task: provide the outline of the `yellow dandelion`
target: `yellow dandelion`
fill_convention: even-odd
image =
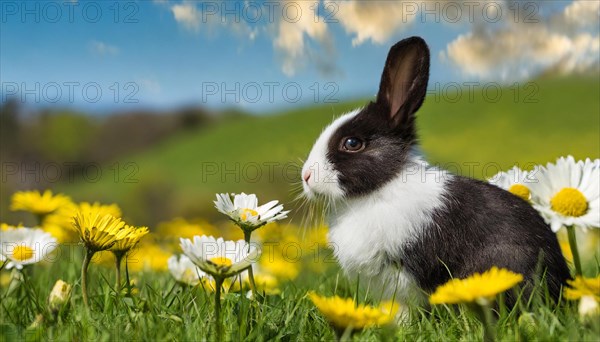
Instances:
[[[170,258],[171,254],[156,243],[148,242],[149,239],[144,239],[137,248],[129,252],[127,259],[128,270],[136,272],[147,270],[158,271],[164,271],[168,270],[168,259]]]
[[[308,229],[306,232],[306,235],[303,240],[304,243],[307,244],[306,247],[315,249],[315,247],[323,248],[328,246],[328,241],[327,237],[328,231],[328,227],[324,225],[321,225],[316,227]]]
[[[368,327],[387,324],[393,320],[398,310],[398,305],[392,305],[388,303],[383,304],[379,307],[375,307],[362,304],[357,304],[353,299],[349,298],[344,299],[338,296],[328,297],[320,296],[313,292],[309,292],[308,296],[317,308],[335,329],[345,329],[349,327],[355,330],[360,330]]]
[[[269,295],[277,295],[281,293],[280,287],[280,279],[271,274],[264,272],[261,268],[256,268],[254,275],[256,290],[261,296],[262,294]],[[242,281],[245,286],[249,286],[251,290],[248,294],[249,297],[254,297],[255,294],[251,286],[249,277],[242,275],[241,276]]]
[[[109,249],[119,240],[123,239],[131,233],[131,229],[125,229],[125,223],[120,219],[108,214],[103,215],[98,211],[91,211],[87,212],[78,212],[74,218],[73,225],[74,229],[78,232],[82,241],[88,249],[95,252]]]
[[[72,228],[73,217],[75,217],[78,212],[86,213],[87,212],[98,212],[100,215],[109,214],[115,217],[121,217],[121,209],[115,204],[110,204],[106,205],[95,202],[91,204],[87,202],[82,202],[78,204],[70,203],[61,207],[51,214],[45,216],[42,223],[42,228],[53,235],[60,242],[72,242],[77,240],[77,234]]]
[[[255,283],[257,287],[257,291],[261,293],[265,293],[267,295],[276,295],[280,293],[279,284],[279,280],[275,277],[273,275],[261,273],[257,273],[255,276]]]
[[[179,244],[179,238],[192,238],[196,235],[217,235],[221,232],[215,226],[203,220],[188,220],[181,218],[176,218],[172,220],[159,223],[156,230],[156,234],[160,239],[161,242],[173,248],[178,248]]]
[[[223,290],[221,295],[224,295],[224,293],[238,293],[242,289],[240,286],[240,275],[224,279],[221,286],[222,290]],[[206,291],[213,293],[216,291],[216,283],[215,279],[211,276],[207,274],[200,279],[198,286],[200,286]]]
[[[494,266],[489,270],[481,274],[477,273],[464,279],[452,279],[445,284],[438,287],[435,292],[431,295],[429,300],[431,304],[447,304],[468,303],[476,301],[486,301],[492,299],[498,294],[511,288],[523,280],[523,276],[505,269],[500,269]]]
[[[47,190],[42,194],[38,191],[23,191],[17,192],[12,196],[10,209],[13,211],[17,211],[21,210],[30,212],[37,215],[46,215],[51,213],[63,206],[67,205],[71,202],[70,198],[62,194],[53,195],[51,190]]]
[[[131,232],[127,236],[115,242],[115,244],[109,249],[115,253],[121,253],[129,251],[132,248],[139,242],[142,237],[149,233],[148,227],[137,227],[126,225],[124,227],[125,230],[129,230]]]
[[[254,236],[262,242],[276,243],[279,244],[293,243],[300,244],[300,235],[301,229],[295,225],[287,224],[282,224],[278,222],[274,222],[265,226],[261,229],[257,231]]]
[[[78,206],[78,211],[85,212],[97,212],[102,215],[106,214],[110,214],[114,217],[121,217],[122,213],[120,207],[116,204],[102,204],[98,202],[91,203],[85,202],[81,202]]]
[[[575,280],[567,280],[569,287],[565,288],[564,292],[565,298],[572,300],[580,299],[585,296],[592,296],[596,301],[600,301],[600,276],[593,278],[586,278],[578,276]]]
[[[77,241],[78,235],[72,228],[73,217],[75,216],[78,210],[78,206],[74,203],[69,203],[63,206],[62,206],[55,211],[47,215],[45,215],[41,223],[42,229],[54,236],[59,242],[73,242]]]
[[[294,258],[284,255],[285,251],[279,248],[274,249],[270,251],[265,248],[264,251],[265,255],[259,261],[259,266],[264,272],[272,275],[280,279],[293,280],[298,276],[301,268],[301,263],[298,258]]]
[[[97,208],[89,211],[79,211],[74,218],[73,225],[74,229],[79,233],[81,240],[84,244],[87,250],[82,265],[82,276],[81,285],[83,298],[85,306],[89,309],[89,302],[87,288],[87,271],[90,262],[96,252],[109,249],[118,241],[125,238],[134,232],[131,226],[125,227],[125,223],[121,219],[105,213]],[[118,259],[118,264],[120,264],[120,259]]]
[[[96,252],[91,260],[91,263],[100,266],[109,267],[113,267],[115,262],[114,257],[114,256],[110,251],[106,250],[102,251]]]
[[[122,285],[121,278],[121,261],[126,255],[140,240],[144,236],[149,232],[147,227],[137,227],[126,225],[123,229],[130,232],[123,238],[115,242],[110,249],[115,256],[116,274],[116,288],[118,288]]]

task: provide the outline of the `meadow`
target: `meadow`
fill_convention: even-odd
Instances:
[[[127,257],[132,286],[115,286],[114,259],[111,255],[103,255],[93,260],[90,270],[90,311],[84,306],[81,291],[81,266],[84,249],[80,243],[65,242],[44,262],[26,267],[22,272],[2,270],[1,337],[3,341],[72,341],[159,340],[186,341],[215,340],[214,289],[202,283],[193,286],[176,280],[167,270],[167,256],[182,252],[173,236],[190,236],[194,234],[219,234],[231,239],[240,238],[240,232],[233,226],[216,227],[206,223],[196,223],[177,220],[162,226],[143,240]],[[371,290],[368,284],[360,284],[360,279],[348,279],[338,267],[326,244],[324,226],[305,231],[293,226],[272,223],[256,231],[257,238],[265,247],[259,265],[277,278],[276,284],[263,287],[264,296],[250,298],[248,284],[227,284],[221,299],[225,340],[265,341],[270,340],[297,341],[334,340],[338,338],[326,320],[307,297],[309,290],[327,296],[337,295],[343,298],[353,298],[357,303],[378,304],[381,300],[380,293]],[[498,318],[494,330],[498,341],[597,341],[600,335],[600,321],[597,316],[580,316],[577,301],[562,300],[558,306],[548,299],[542,286],[537,296],[531,299],[522,298],[514,309],[510,310],[501,303],[497,310]],[[352,336],[352,340],[469,341],[482,340],[484,327],[469,306],[442,305],[409,307],[410,317],[397,326],[390,324],[358,331]],[[598,274],[599,266],[592,253],[597,252],[598,234],[588,236],[582,248],[586,275]],[[58,303],[48,299],[53,285],[60,278],[72,286],[71,293]]]
[[[256,193],[261,201],[279,199],[290,212],[286,220],[257,229],[253,236],[263,247],[263,254],[257,264],[265,275],[275,279],[260,286],[262,295],[249,296],[249,285],[241,281],[227,285],[221,297],[224,332],[223,340],[275,341],[335,340],[339,337],[306,294],[311,291],[327,296],[335,295],[375,306],[382,300],[381,295],[359,279],[348,279],[337,265],[325,238],[326,228],[319,221],[304,227],[306,213],[294,200],[299,166],[322,128],[335,116],[365,103],[360,100],[331,105],[309,107],[269,116],[231,118],[202,133],[181,133],[145,151],[127,156],[106,165],[103,177],[93,183],[79,178],[75,183],[55,183],[51,190],[70,196],[75,203],[83,201],[117,204],[125,221],[149,226],[150,231],[127,256],[127,268],[132,282],[117,287],[113,256],[107,252],[98,253],[89,268],[89,310],[82,304],[81,269],[85,249],[76,233],[65,224],[59,225],[61,245],[42,262],[25,267],[22,272],[1,270],[0,341],[83,341],[146,340],[191,341],[216,339],[214,289],[207,283],[191,285],[178,281],[168,271],[167,260],[171,255],[182,254],[178,239],[205,234],[236,240],[244,237],[241,231],[213,207],[215,193]],[[577,159],[600,157],[600,105],[597,98],[600,88],[596,79],[549,79],[535,82],[532,88],[502,88],[502,97],[493,101],[479,89],[472,98],[430,95],[419,114],[419,127],[423,150],[430,160],[461,174],[483,179],[516,165],[526,169],[555,160],[560,156],[572,155]],[[494,339],[505,341],[600,341],[600,320],[598,314],[580,315],[579,301],[562,299],[558,306],[549,300],[542,285],[534,298],[522,298],[512,310],[500,303],[495,312]],[[346,337],[355,340],[472,341],[484,339],[484,326],[471,306],[445,304],[403,308],[411,314],[403,322],[366,328]],[[592,229],[587,233],[578,233],[585,277],[595,277],[600,273],[599,229]],[[58,306],[48,299],[54,284],[59,278],[72,286],[70,293]],[[40,217],[26,212],[21,212],[2,223],[34,225]],[[7,212],[11,198],[2,198],[2,205]],[[572,262],[567,243],[564,256]],[[566,244],[566,234],[559,232],[560,240]],[[258,178],[254,172],[257,164],[262,176]]]
[[[2,270],[2,305],[0,311],[2,341],[78,341],[153,340],[186,341],[215,340],[214,290],[209,285],[200,283],[194,286],[176,281],[166,268],[168,252],[181,253],[172,235],[187,236],[194,234],[220,234],[232,239],[240,238],[240,232],[233,226],[216,227],[206,223],[175,221],[148,235],[127,257],[132,286],[115,286],[114,260],[112,255],[103,255],[94,259],[90,268],[90,312],[85,308],[81,293],[81,266],[84,249],[80,243],[66,242],[45,261],[18,272]],[[343,298],[352,298],[358,303],[377,304],[382,300],[379,293],[371,290],[368,284],[360,284],[360,279],[348,279],[338,267],[326,244],[324,227],[315,228],[304,235],[298,227],[273,223],[257,230],[257,239],[265,246],[259,266],[277,276],[276,284],[263,287],[265,296],[250,298],[248,284],[227,284],[221,298],[225,340],[265,341],[270,340],[297,341],[334,340],[338,338],[326,320],[307,297],[309,290],[327,296],[337,295]],[[597,316],[579,316],[578,301],[562,300],[558,306],[548,299],[542,286],[536,296],[530,299],[522,298],[514,309],[505,308],[500,297],[495,332],[498,341],[597,341],[600,336],[600,321]],[[390,324],[358,331],[352,336],[352,340],[469,341],[482,340],[483,327],[477,315],[467,305],[426,305],[422,307],[409,307],[410,317],[398,325]],[[592,253],[597,252],[598,234],[586,236],[595,241],[582,249],[586,275],[598,274],[600,268]],[[60,278],[72,286],[70,293],[59,305],[48,299],[53,285]]]
[[[127,208],[127,216],[141,224],[151,224],[179,216],[218,219],[210,205],[198,203],[210,203],[216,192],[257,193],[266,198],[277,198],[290,203],[297,195],[292,191],[299,183],[299,168],[321,130],[336,116],[366,104],[370,98],[334,104],[311,106],[265,116],[245,116],[233,118],[200,133],[192,132],[179,134],[143,152],[127,156],[106,165],[99,179],[92,182],[80,178],[77,182],[52,184],[56,189],[81,200],[94,200],[118,203]],[[597,98],[600,88],[598,81],[586,78],[535,80],[530,88],[522,84],[515,88],[503,88],[494,100],[494,87],[487,93],[482,89],[473,90],[471,99],[467,90],[463,89],[460,97],[449,87],[444,94],[430,94],[418,114],[418,125],[423,151],[429,161],[460,174],[483,179],[516,165],[525,169],[571,154],[577,159],[600,157],[600,104]]]

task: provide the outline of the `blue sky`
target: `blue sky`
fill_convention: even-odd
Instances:
[[[69,106],[96,113],[139,107],[164,109],[196,104],[213,108],[236,107],[259,114],[301,105],[369,96],[376,93],[382,67],[389,47],[404,36],[419,35],[426,39],[432,50],[431,85],[475,81],[503,81],[526,78],[545,68],[555,68],[567,58],[571,63],[564,67],[566,73],[597,66],[597,10],[580,24],[574,29],[569,17],[590,8],[565,10],[576,5],[570,1],[558,2],[534,8],[521,8],[517,17],[522,23],[530,13],[539,19],[536,23],[514,25],[516,10],[511,16],[506,3],[498,2],[497,8],[505,9],[499,21],[481,20],[481,10],[476,10],[473,22],[464,13],[459,22],[451,24],[449,18],[455,14],[452,7],[444,9],[441,1],[439,21],[433,15],[422,17],[423,8],[413,8],[408,1],[370,3],[322,2],[280,3],[270,19],[266,2],[133,1],[129,2],[104,1],[16,2],[4,1],[2,5],[0,39],[0,69],[3,99],[15,93],[30,106]],[[518,47],[504,48],[502,43],[508,34],[530,40],[552,41],[533,53]],[[304,11],[298,22],[294,12],[299,8]],[[479,48],[486,38],[490,46],[489,50]],[[317,5],[317,12],[312,14],[310,4]],[[324,16],[331,16],[338,22],[328,22]],[[282,14],[282,6],[287,6],[288,14]],[[254,20],[258,15],[257,8],[261,10],[260,20]]]

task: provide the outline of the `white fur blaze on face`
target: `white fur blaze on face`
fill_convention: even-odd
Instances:
[[[339,198],[344,196],[344,192],[339,183],[339,173],[334,168],[331,162],[327,159],[328,147],[331,137],[338,128],[359,113],[361,109],[357,109],[338,118],[325,129],[315,143],[302,169],[302,182],[305,196],[309,198],[313,198],[317,195],[323,195],[334,199]]]

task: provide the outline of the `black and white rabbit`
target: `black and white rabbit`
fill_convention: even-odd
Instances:
[[[401,302],[422,302],[426,296],[451,278],[463,278],[477,272],[483,272],[494,266],[508,269],[523,275],[527,284],[532,284],[541,260],[550,294],[557,299],[561,287],[570,276],[555,235],[530,204],[506,191],[488,183],[455,175],[427,164],[418,153],[415,123],[415,113],[424,102],[429,74],[429,49],[420,37],[412,37],[399,42],[391,48],[386,61],[376,101],[340,117],[325,129],[314,145],[302,169],[304,194],[310,198],[321,197],[330,201],[329,236],[336,257],[344,270],[353,276],[360,275],[360,282],[381,285],[389,297],[393,292]],[[514,303],[514,297],[508,292],[508,301]]]

